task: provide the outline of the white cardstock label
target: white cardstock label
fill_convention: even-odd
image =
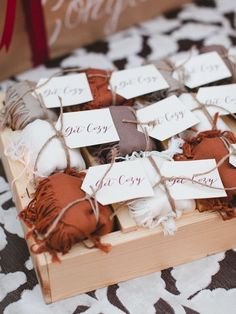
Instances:
[[[108,164],[90,167],[88,170],[85,178],[82,185],[82,190],[91,195],[92,191],[91,186],[95,192],[97,188],[100,184],[101,188],[97,191],[96,196],[97,200],[103,205],[106,205],[123,201],[144,197],[150,197],[154,195],[152,187],[146,175],[142,164],[140,160],[136,160],[132,161],[126,161],[115,163],[113,165],[109,172],[103,181],[102,180],[105,173],[110,166],[110,164]]]
[[[163,176],[172,178],[166,182],[172,196],[175,200],[188,199],[195,199],[210,198],[223,197],[227,196],[224,190],[218,190],[211,187],[224,188],[217,168],[209,173],[201,175],[196,175],[199,173],[203,173],[213,169],[216,165],[215,159],[209,159],[207,160],[181,161],[168,161],[164,162],[161,168],[161,172]],[[195,182],[186,180],[185,177],[200,183],[206,184],[210,187],[203,186]]]
[[[36,89],[36,92],[41,94],[47,108],[53,108],[60,107],[60,102],[58,97],[60,96],[62,99],[62,106],[68,106],[81,104],[89,101],[93,100],[93,98],[87,77],[85,73],[78,73],[80,74],[75,74],[57,77],[53,78],[43,86]],[[44,78],[39,80],[37,87],[49,80]]]
[[[104,143],[115,142],[120,140],[115,126],[112,117],[108,108],[91,110],[84,111],[72,112],[63,114],[63,132],[67,146],[71,148],[82,147],[100,144]],[[56,125],[56,128],[59,129],[61,124],[59,119]]]
[[[155,121],[155,125],[143,125],[146,129],[149,135],[150,136],[157,139],[162,141],[169,138],[174,135],[200,122],[193,113],[174,95],[169,97],[151,105],[139,110],[138,109],[136,113],[138,118],[141,122],[146,122]],[[138,131],[143,131],[142,127],[138,125]]]
[[[229,70],[217,52],[210,52],[191,57],[185,64],[183,60],[177,63],[176,66],[183,64],[183,65],[179,70],[174,72],[173,77],[180,80],[183,71],[185,85],[190,88],[194,88],[200,86],[216,81],[227,78],[232,76]]]
[[[231,144],[230,147],[231,145],[230,149],[230,153],[232,154],[229,158],[229,163],[235,167],[236,167],[236,144]]]
[[[118,94],[122,96],[127,99],[130,99],[138,96],[147,94],[156,91],[168,88],[169,86],[161,74],[152,63],[151,65],[147,65],[135,68],[129,69],[113,72],[110,80],[110,84],[113,90]]]
[[[236,113],[236,84],[230,84],[228,85],[224,85],[208,87],[203,87],[199,89],[196,97],[201,103],[206,104],[206,107],[210,114],[213,115],[218,112],[221,115],[226,115],[230,113]],[[225,108],[226,110],[223,109]]]

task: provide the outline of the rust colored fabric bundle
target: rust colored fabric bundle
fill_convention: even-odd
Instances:
[[[219,130],[215,131],[207,131],[199,133],[197,136],[187,141],[183,146],[183,154],[177,155],[175,156],[175,160],[192,160],[211,159],[215,159],[217,163],[230,152],[227,147],[227,142],[232,143],[236,143],[236,138],[232,132],[226,131],[222,132]],[[198,202],[200,206],[200,211],[207,210],[212,210],[217,211],[220,213],[224,220],[236,217],[236,189],[231,191],[226,191],[227,195],[227,198],[210,199],[200,200]],[[236,186],[236,168],[229,163],[229,158],[223,162],[223,163],[218,169],[222,181],[225,188],[230,188]]]
[[[87,76],[91,91],[93,96],[93,100],[84,104],[65,107],[65,111],[69,112],[73,111],[86,110],[97,109],[111,106],[113,103],[113,98],[112,91],[108,89],[109,85],[109,80],[112,72],[104,70],[96,69],[88,69],[85,71],[81,71],[81,73],[85,73]],[[115,105],[119,106],[121,105],[132,106],[134,102],[134,99],[128,100],[117,94],[115,96]]]
[[[220,45],[208,45],[210,46],[205,46],[200,49],[199,52],[200,54],[214,51],[218,53],[221,57],[228,68],[232,75],[232,77],[228,79],[224,79],[225,83],[229,82],[230,83],[235,83],[236,81],[236,65],[229,59],[228,55],[228,51],[224,46]]]
[[[72,170],[70,174],[62,173],[56,173],[40,182],[36,190],[34,199],[29,204],[20,214],[21,219],[32,229],[27,235],[34,237],[36,244],[30,248],[35,253],[48,252],[52,255],[53,261],[58,261],[57,252],[66,254],[71,248],[75,244],[86,239],[90,239],[95,246],[106,252],[110,251],[111,245],[100,243],[100,236],[108,233],[113,230],[113,222],[110,218],[112,212],[109,206],[103,206],[99,204],[99,218],[97,222],[90,200],[82,200],[70,206],[71,202],[85,198],[85,193],[80,189],[85,175],[84,173],[77,173]],[[54,221],[66,206],[68,207],[52,231],[47,235],[49,228],[51,228]]]
[[[89,148],[90,152],[96,157],[103,163],[110,163],[112,159],[112,150],[115,149],[117,157],[125,156],[130,154],[133,152],[157,150],[158,146],[157,145],[158,141],[154,141],[153,139],[149,138],[148,143],[144,134],[137,130],[137,125],[132,123],[123,122],[124,119],[135,121],[136,117],[134,111],[130,108],[125,106],[119,107],[113,106],[109,108],[109,109],[116,128],[120,139],[120,141],[116,143],[103,144]]]

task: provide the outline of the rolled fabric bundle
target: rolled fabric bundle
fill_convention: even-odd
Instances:
[[[158,141],[154,141],[153,139],[146,140],[145,134],[137,130],[137,124],[125,122],[122,120],[129,120],[136,121],[136,116],[134,112],[130,107],[124,106],[119,107],[117,106],[111,106],[109,109],[117,131],[119,136],[120,140],[119,142],[112,143],[93,146],[94,147],[89,147],[89,151],[91,152],[93,156],[98,158],[101,163],[110,163],[112,159],[112,151],[114,148],[117,157],[121,157],[130,154],[135,151],[142,151],[146,150],[149,151],[153,150],[157,150],[158,146]]]
[[[32,89],[36,87],[36,83],[29,81],[23,81],[13,85],[6,90],[5,105],[1,111],[0,124],[2,129],[6,126],[10,127],[13,130],[20,130],[26,127],[30,123],[37,119],[41,119],[46,120],[48,117],[53,120],[54,122],[57,118],[57,115],[51,110],[47,109],[47,116],[42,108],[38,99],[34,97],[30,91]]]
[[[72,246],[77,243],[86,239],[90,239],[93,243],[95,247],[107,252],[111,249],[111,245],[100,243],[100,236],[108,233],[113,230],[113,222],[110,218],[112,212],[110,206],[103,206],[97,203],[99,216],[96,218],[93,208],[94,200],[87,198],[81,187],[85,174],[74,171],[70,173],[56,173],[41,181],[36,189],[35,196],[26,208],[20,213],[20,217],[31,230],[27,236],[33,236],[36,244],[31,247],[32,251],[37,254],[44,252],[49,252],[52,256],[52,261],[59,261],[57,253],[65,254],[69,252]]]
[[[158,101],[164,98],[169,96],[174,95],[178,96],[179,95],[185,91],[187,91],[186,87],[179,81],[172,77],[173,71],[173,67],[171,67],[171,62],[167,60],[169,59],[163,59],[161,60],[157,60],[150,63],[154,64],[159,71],[162,75],[168,84],[169,88],[159,91],[153,93],[145,97],[149,97],[151,101]]]
[[[194,115],[198,118],[200,122],[198,124],[194,125],[194,129],[197,131],[190,130],[186,130],[180,133],[179,136],[184,139],[190,138],[196,136],[197,133],[206,130],[213,128],[212,124],[203,110],[199,109],[197,110],[193,110],[199,107],[197,102],[191,94],[187,93],[184,93],[179,96],[179,98],[189,110],[193,111]],[[230,130],[229,128],[219,116],[215,124],[216,128],[223,131]],[[214,119],[214,117],[212,117],[212,122]]]
[[[111,75],[112,71],[109,71],[97,69],[88,69],[80,72],[85,73],[87,76],[91,91],[93,96],[93,100],[83,104],[64,107],[64,111],[67,112],[83,110],[97,109],[112,106],[113,104],[113,96],[115,100],[115,105],[119,106],[123,105],[128,106],[132,106],[135,100],[132,99],[128,100],[117,94],[113,95],[112,91],[109,89],[109,82]]]
[[[209,52],[216,51],[221,57],[228,68],[232,75],[232,77],[228,79],[226,79],[226,81],[230,81],[231,83],[235,83],[236,81],[236,64],[230,60],[230,59],[228,56],[228,50],[222,45],[210,45],[208,46],[203,46],[203,47],[199,49],[199,53],[201,54]]]
[[[160,184],[154,187],[154,196],[135,200],[128,203],[130,214],[134,219],[137,225],[145,227],[152,228],[162,224],[162,226],[165,234],[173,234],[177,229],[175,222],[175,220],[181,217],[185,213],[193,211],[196,209],[196,204],[195,200],[174,200],[175,208],[176,212],[173,212],[170,202],[166,194],[164,187]],[[172,140],[171,145],[167,151],[157,152],[151,152],[142,155],[145,156],[152,156],[156,164],[160,169],[164,161],[169,160],[173,160],[171,157],[176,153],[182,151],[180,148],[182,141],[177,138]],[[156,172],[148,158],[140,158],[148,178],[153,187],[158,182],[160,177]],[[132,158],[133,159],[139,158],[138,154],[137,156],[133,155]]]
[[[210,130],[211,131],[200,132],[197,136],[190,139],[185,142],[183,146],[183,153],[175,156],[175,160],[192,160],[211,159],[215,159],[217,164],[224,157],[229,153],[229,149],[227,146],[227,142],[232,143],[232,144],[236,143],[236,138],[234,134],[230,131]],[[199,200],[200,208],[201,211],[205,210],[209,210],[218,211],[221,215],[224,220],[236,217],[236,189],[231,191],[226,191],[228,197],[224,198],[212,199]],[[218,169],[223,184],[225,188],[231,188],[236,186],[236,168],[229,163],[229,159],[228,157]]]
[[[14,160],[18,160],[24,164],[25,170],[30,178],[34,174],[39,177],[46,177],[54,172],[63,170],[67,168],[67,163],[66,152],[59,138],[54,138],[42,149],[45,144],[51,137],[55,135],[55,131],[49,122],[38,119],[29,124],[22,130],[13,132],[8,145],[5,150],[5,154]],[[81,170],[85,169],[85,163],[82,157],[79,149],[68,149],[70,160],[70,166]],[[37,165],[35,165],[37,157],[38,160]],[[39,159],[38,157],[39,153],[40,153]]]
[[[180,218],[183,214],[191,212],[196,209],[196,205],[195,200],[174,200],[176,210],[176,214],[172,210],[170,204],[165,192],[162,187],[154,187],[154,193],[155,193],[153,197],[145,198],[131,202],[128,205],[130,212],[130,214],[134,219],[137,225],[144,227],[153,228],[159,225],[162,225],[164,233],[165,234],[173,235],[177,229],[175,222],[175,218],[176,219]]]

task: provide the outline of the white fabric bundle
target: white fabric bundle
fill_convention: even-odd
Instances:
[[[23,163],[25,167],[24,169],[29,177],[31,178],[34,173],[35,161],[42,147],[55,133],[50,123],[44,120],[38,119],[29,124],[21,131],[14,131],[5,152],[5,154],[14,160],[17,160]],[[34,175],[41,177],[46,177],[55,171],[60,171],[66,169],[67,163],[65,151],[59,139],[54,137],[42,151],[37,164],[37,169]],[[85,169],[85,163],[82,157],[79,149],[69,149],[70,160],[71,162],[71,167],[77,168],[81,170]]]
[[[196,125],[194,125],[194,128],[196,128],[198,132],[204,131],[212,129],[212,126],[210,122],[204,112],[200,109],[198,110],[194,110],[193,112],[199,120],[200,122]],[[198,104],[191,94],[186,93],[179,95],[179,98],[184,104],[190,110],[197,108],[198,108]],[[218,129],[223,131],[225,130],[229,130],[229,128],[220,117],[219,117],[216,125]],[[188,137],[195,136],[196,132],[186,130],[181,133],[180,136],[181,137],[186,139]]]
[[[175,200],[176,213],[173,212],[169,201],[164,190],[164,187],[160,184],[154,188],[155,195],[152,197],[144,198],[129,202],[128,205],[131,215],[139,226],[151,228],[161,224],[163,227],[165,234],[173,234],[176,230],[175,218],[179,218],[184,213],[194,211],[196,208],[195,200]],[[146,174],[150,181],[151,185],[153,185],[159,181],[159,177],[148,158],[144,158],[151,155],[160,169],[164,161],[168,160],[172,160],[173,155],[177,153],[181,153],[182,151],[180,147],[184,141],[178,138],[172,138],[170,142],[169,147],[166,151],[160,152],[144,152],[140,154],[135,153],[130,157],[126,156],[126,159],[130,159],[133,160],[138,158],[142,161]]]
[[[196,209],[196,204],[194,200],[176,200],[175,202],[176,214],[172,210],[169,201],[164,190],[161,186],[157,186],[154,189],[155,196],[148,198],[144,198],[140,200],[134,201],[128,204],[131,216],[133,217],[137,225],[150,228],[153,228],[161,224],[163,227],[164,234],[168,234],[173,235],[177,228],[175,222],[175,218],[179,218],[185,213],[193,211]]]

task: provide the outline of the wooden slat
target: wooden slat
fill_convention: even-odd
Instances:
[[[22,172],[23,168],[22,163],[9,161],[4,154],[4,149],[7,143],[12,132],[12,131],[8,129],[1,133],[0,140],[0,146],[1,158],[8,181],[11,185],[13,197],[17,210],[20,211],[29,203],[30,199],[26,190],[27,187],[29,191],[33,191],[31,186],[25,182],[27,182],[25,175],[19,176]],[[51,303],[52,301],[51,297],[50,284],[48,270],[48,264],[46,254],[43,253],[38,255],[32,254],[31,255],[35,268],[37,277],[41,285],[42,292],[46,303]],[[34,243],[31,237],[27,242],[29,249]],[[22,224],[25,234],[29,231],[25,224]],[[0,94],[0,105],[4,98],[4,94]],[[16,181],[15,184],[12,184],[13,180],[17,177],[20,179]]]
[[[133,218],[130,216],[128,206],[123,205],[121,207],[119,203],[116,204],[113,204],[112,206],[115,211],[117,210],[117,214],[116,215],[119,223],[120,229],[124,233],[133,231],[138,229],[139,228]]]

